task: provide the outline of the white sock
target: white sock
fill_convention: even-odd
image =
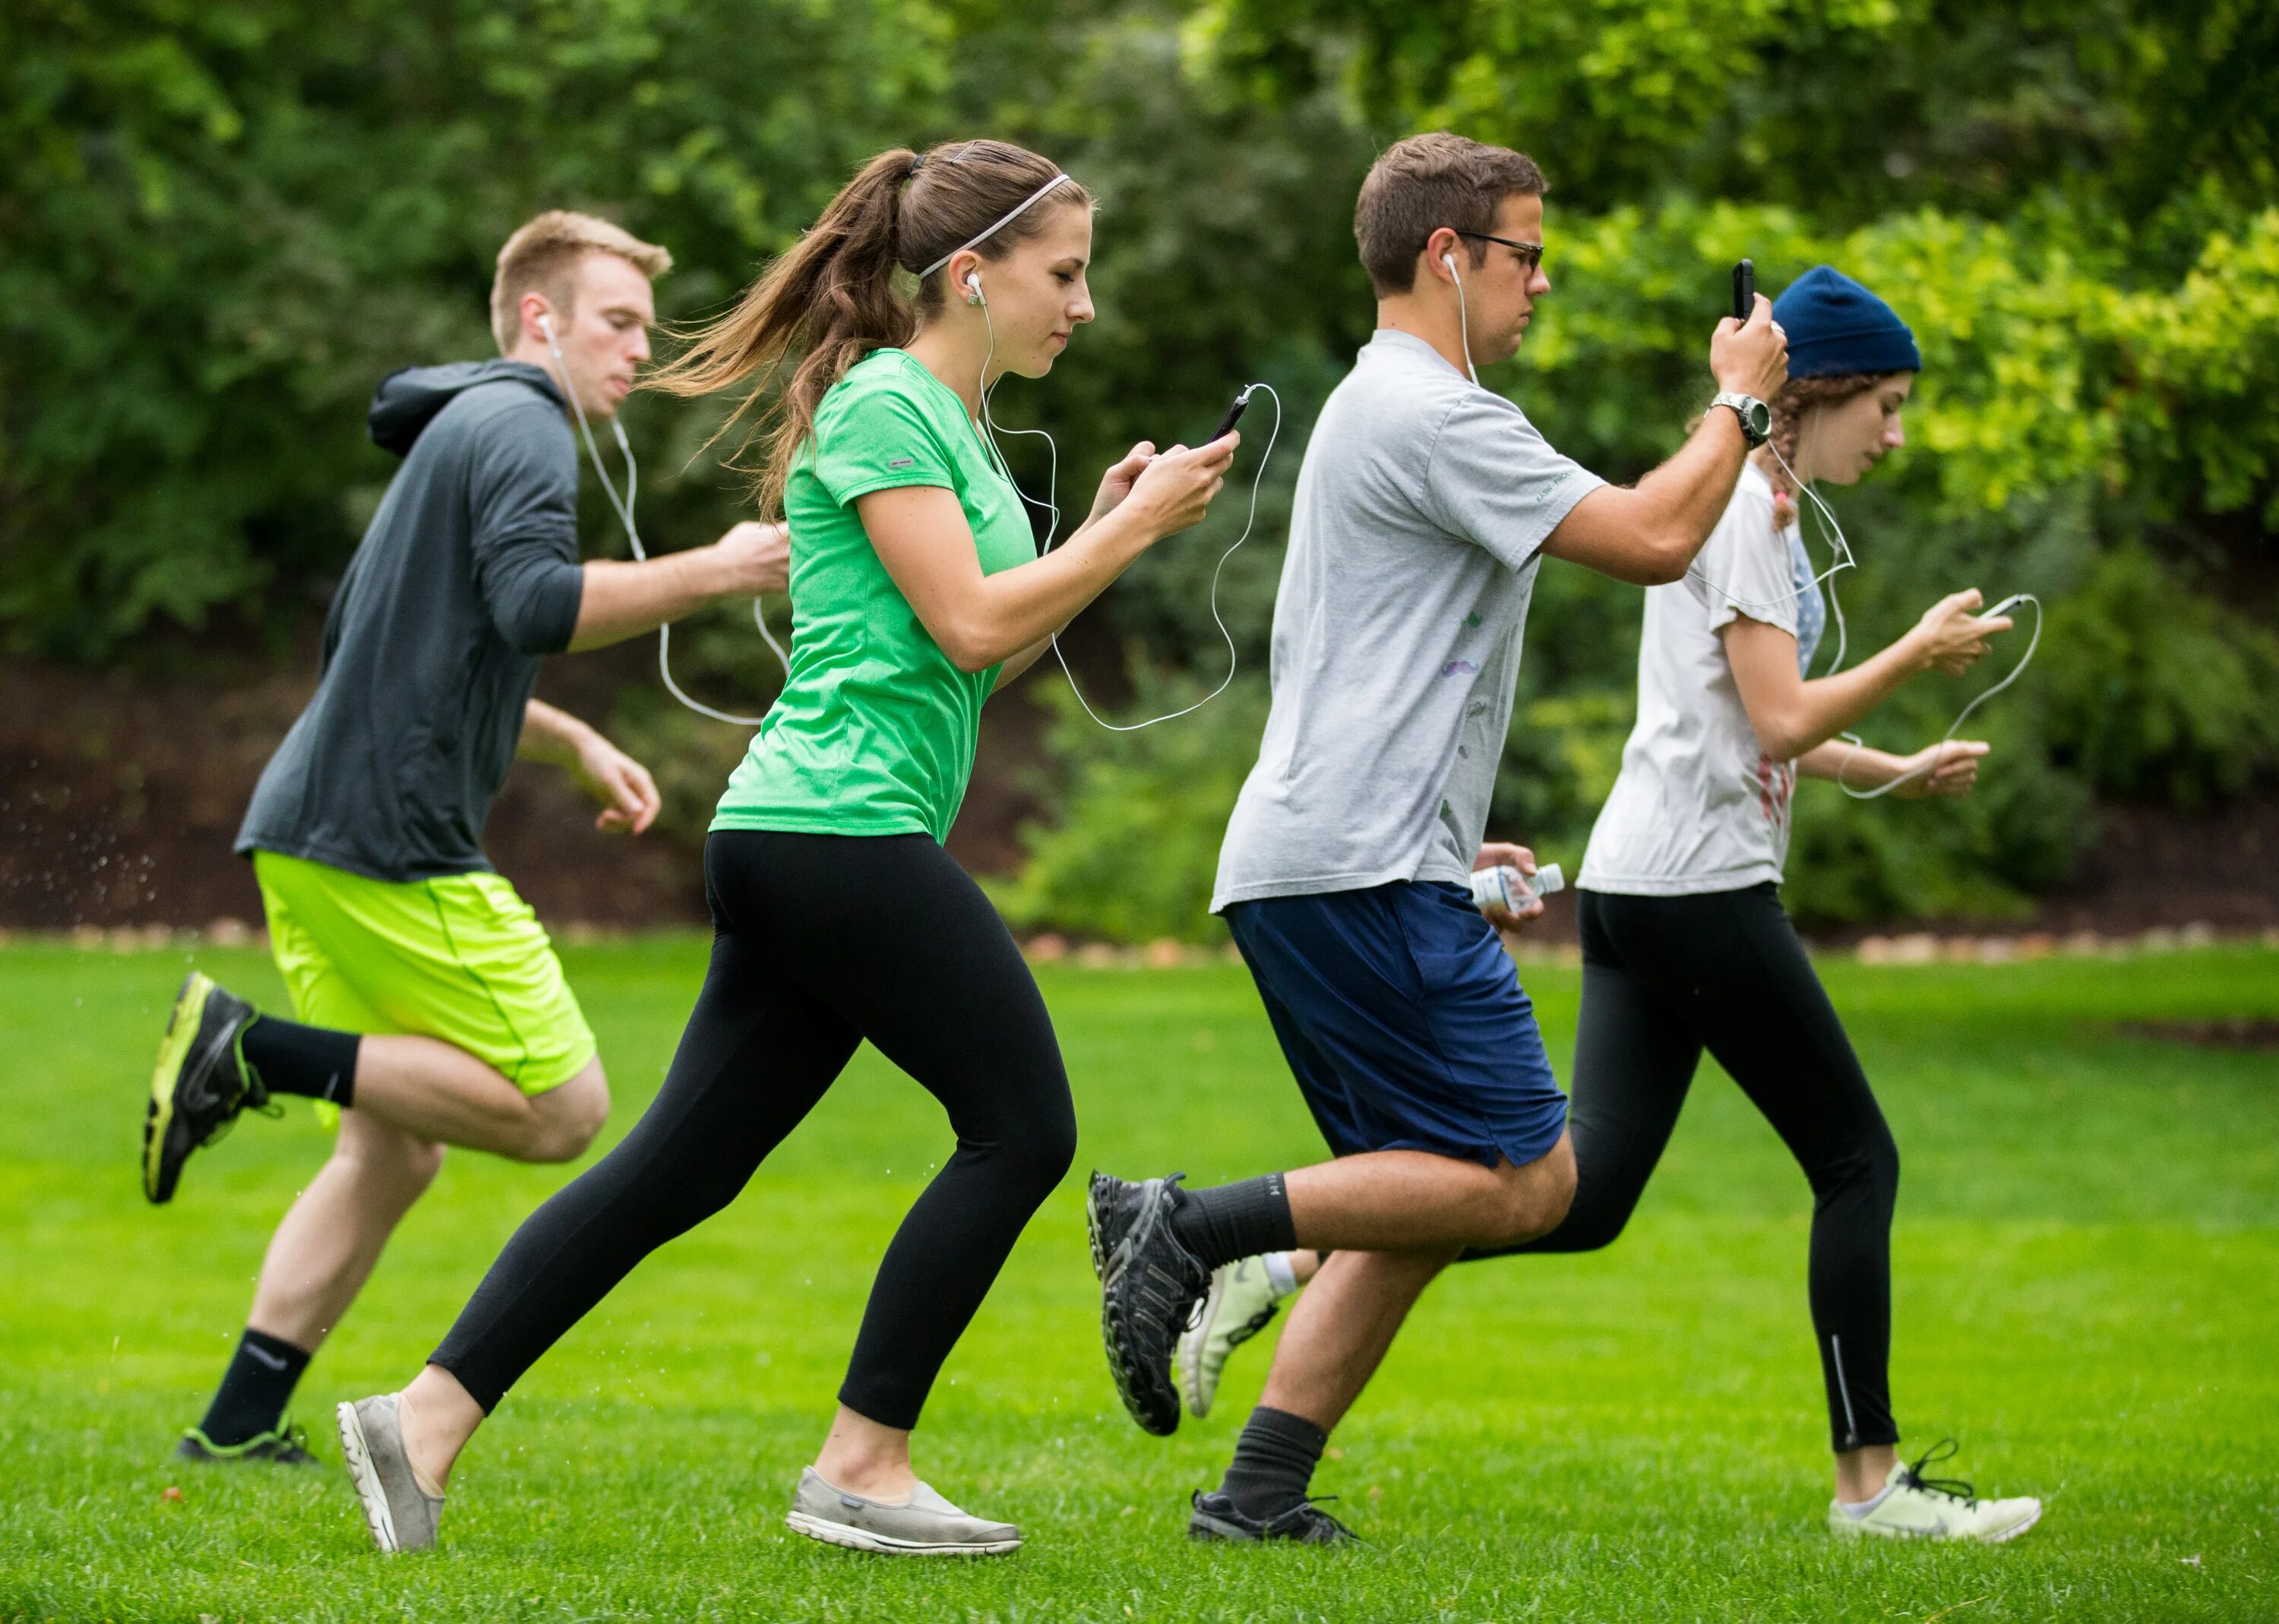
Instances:
[[[1864,1502],[1855,1503],[1844,1501],[1839,1498],[1838,1503],[1845,1513],[1854,1520],[1862,1519],[1868,1515],[1888,1497],[1892,1490],[1891,1486],[1888,1485],[1873,1498]]]
[[[1294,1275],[1293,1255],[1286,1251],[1264,1254],[1262,1260],[1270,1284],[1278,1298],[1296,1293],[1300,1287]]]

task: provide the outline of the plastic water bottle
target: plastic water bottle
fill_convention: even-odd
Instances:
[[[1469,879],[1475,905],[1480,908],[1500,907],[1516,913],[1531,900],[1564,890],[1563,872],[1557,863],[1542,864],[1531,879],[1514,866],[1505,865],[1473,871]]]

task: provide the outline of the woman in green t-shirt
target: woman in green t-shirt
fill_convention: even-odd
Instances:
[[[790,1524],[821,1540],[894,1554],[1012,1550],[1017,1529],[963,1513],[913,1476],[907,1445],[931,1385],[1032,1214],[1068,1169],[1077,1133],[1066,1078],[1045,1006],[1011,938],[978,887],[940,847],[968,784],[982,702],[1151,544],[1198,521],[1220,486],[1237,439],[1159,452],[1144,441],[1106,473],[1089,518],[1063,544],[1040,557],[1023,503],[977,425],[986,387],[1004,372],[1043,376],[1093,309],[1085,282],[1093,227],[1087,195],[1048,162],[1017,147],[984,140],[875,157],[786,255],[656,382],[692,395],[761,377],[748,407],[788,367],[765,448],[764,503],[780,502],[790,525],[794,640],[789,678],[722,798],[705,856],[717,938],[706,981],[662,1092],[623,1143],[525,1222],[422,1374],[403,1392],[340,1407],[344,1449],[376,1539],[390,1549],[431,1542],[451,1460],[512,1383],[648,1252],[726,1205],[868,1039],[942,1101],[958,1145],[899,1229],[879,1268],[829,1436],[797,1489]],[[898,268],[918,278],[914,299],[895,288]]]

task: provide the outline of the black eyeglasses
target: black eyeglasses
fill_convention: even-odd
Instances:
[[[1518,241],[1489,234],[1451,228],[1461,237],[1495,243],[1511,249],[1518,257],[1525,272],[1531,275],[1540,267],[1545,251],[1542,244]]]

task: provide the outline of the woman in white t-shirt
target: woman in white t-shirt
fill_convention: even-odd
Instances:
[[[1838,739],[1915,674],[1966,670],[2008,620],[1980,617],[1976,590],[1945,597],[1896,643],[1845,670],[1808,679],[1826,609],[1796,522],[1796,494],[1780,458],[1804,481],[1850,486],[1902,441],[1901,414],[1921,361],[1911,333],[1886,303],[1825,265],[1799,279],[1773,307],[1790,343],[1790,379],[1773,403],[1772,444],[1757,451],[1687,578],[1648,590],[1639,666],[1638,716],[1578,876],[1585,979],[1571,1107],[1580,1184],[1568,1218],[1525,1252],[1594,1251],[1619,1236],[1664,1147],[1705,1046],[1765,1114],[1805,1170],[1815,1196],[1807,1288],[1823,1371],[1838,1476],[1829,1521],[1835,1533],[2002,1540],[2023,1531],[2040,1513],[2037,1499],[1984,1500],[1899,1460],[1887,1384],[1890,1316],[1889,1235],[1898,1179],[1898,1153],[1860,1065],[1778,898],[1798,774],[1918,798],[1968,793],[1986,745],[1961,740],[1899,758]]]

